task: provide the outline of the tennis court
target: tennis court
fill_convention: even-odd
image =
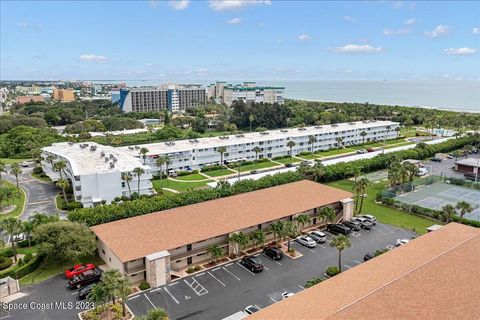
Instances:
[[[458,202],[463,200],[470,203],[475,209],[470,213],[465,214],[464,218],[480,221],[480,191],[444,183],[434,183],[436,184],[426,185],[418,190],[400,195],[396,199],[404,203],[412,204],[436,210],[441,210],[443,206],[450,204],[454,205]]]
[[[388,179],[388,171],[386,170],[380,170],[382,171],[377,171],[365,174],[360,176],[359,178],[366,178],[370,181],[375,182],[386,179]],[[351,178],[352,181],[355,178]]]

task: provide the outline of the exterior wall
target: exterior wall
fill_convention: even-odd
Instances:
[[[468,165],[460,164],[456,163],[458,164],[455,164],[455,170],[460,172],[467,173],[475,173],[478,171],[478,167]]]
[[[341,201],[343,208],[342,212],[343,214],[343,220],[350,220],[353,218],[354,212],[354,200],[349,198]]]
[[[165,284],[170,281],[170,258],[168,252],[164,251],[164,252],[159,253],[159,255],[156,254],[150,255],[145,258],[146,264],[146,281],[154,288]]]
[[[102,258],[109,268],[116,269],[124,273],[124,265],[111,250],[99,239],[98,238],[97,244],[98,252],[100,257]]]
[[[75,100],[75,96],[73,91],[72,90],[62,89],[54,89],[53,92],[53,100],[61,101],[66,102],[74,101]]]

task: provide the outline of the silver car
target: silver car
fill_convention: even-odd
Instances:
[[[296,240],[298,243],[303,245],[309,248],[313,248],[316,247],[317,243],[311,238],[308,236],[301,236],[297,238],[296,239]]]
[[[368,220],[374,225],[376,225],[377,221],[376,217],[375,216],[366,214],[367,215],[364,215],[360,216]]]
[[[320,231],[314,230],[307,235],[318,243],[324,243],[326,240],[326,234]]]

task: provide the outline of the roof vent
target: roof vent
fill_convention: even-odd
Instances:
[[[114,162],[110,162],[109,166],[110,164],[110,168],[114,168],[115,167],[115,163]]]
[[[284,133],[288,132],[288,130],[286,129],[281,129],[281,132]]]
[[[220,136],[219,139],[224,140],[228,140],[229,138],[229,136]]]
[[[133,147],[137,150],[141,148],[138,146]]]
[[[90,147],[90,151],[93,151],[91,152],[96,151],[97,147],[96,145],[91,145]]]
[[[106,156],[104,159],[105,162],[108,162],[109,160],[108,156],[107,158]]]
[[[313,128],[318,129],[322,129],[322,126],[316,126]]]
[[[68,142],[69,145],[74,145],[74,142]]]
[[[102,150],[100,154],[102,158],[103,157],[105,156],[105,152],[103,151]]]
[[[133,146],[129,146],[128,149],[130,150],[134,150],[134,147]]]
[[[338,124],[331,124],[331,127],[338,127]]]
[[[349,122],[349,125],[355,125],[357,123],[353,122]]]
[[[306,128],[305,127],[301,127],[297,129],[300,131],[306,131]]]
[[[246,136],[243,134],[238,134],[236,135],[235,136],[235,137],[240,138],[242,138]]]
[[[269,132],[265,131],[264,132],[260,132],[261,135],[269,135]]]

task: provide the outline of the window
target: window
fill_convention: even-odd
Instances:
[[[187,247],[187,251],[191,251],[192,249],[192,244],[188,244]]]
[[[102,252],[105,256],[105,251],[106,250],[102,249]]]

